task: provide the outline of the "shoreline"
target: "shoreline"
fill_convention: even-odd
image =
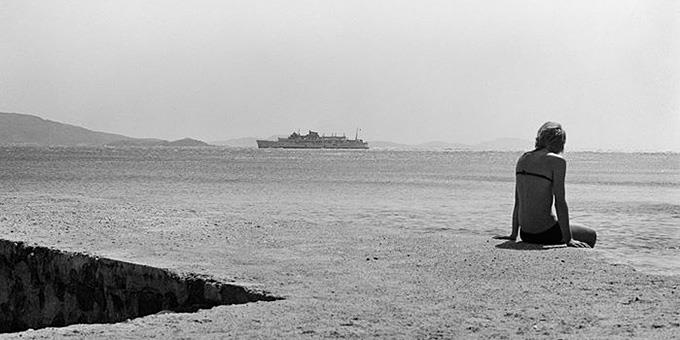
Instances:
[[[0,220],[0,233],[10,239],[64,250],[81,252],[184,272],[210,275],[228,282],[243,282],[286,298],[279,301],[223,306],[191,313],[158,314],[114,324],[82,324],[0,335],[4,338],[38,339],[71,337],[124,338],[151,337],[172,338],[219,337],[272,338],[453,338],[457,337],[558,338],[678,338],[680,331],[680,277],[643,274],[628,266],[606,263],[601,255],[587,250],[568,248],[542,248],[508,243],[488,237],[458,235],[452,230],[408,230],[356,224],[323,225],[300,220],[274,220],[268,216],[233,216],[201,208],[184,210],[177,206],[102,203],[90,198],[81,210],[62,211],[54,201],[64,198],[44,195],[26,199],[26,205],[4,203],[4,209],[14,212]]]

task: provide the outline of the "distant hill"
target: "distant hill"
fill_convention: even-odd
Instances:
[[[256,140],[277,140],[277,138],[284,138],[289,136],[287,135],[275,135],[265,138],[249,137],[237,138],[220,141],[212,141],[211,144],[214,145],[233,147],[246,147],[257,148],[257,144]]]
[[[367,141],[369,145],[370,148],[383,149],[405,150],[412,149],[413,147],[414,146],[410,145],[398,143],[387,141]]]
[[[202,141],[190,138],[184,138],[182,139],[168,142],[167,146],[179,146],[194,147],[205,146],[209,146],[211,145],[207,143]]]
[[[473,145],[472,149],[479,151],[528,151],[534,149],[534,141],[515,138],[499,138],[493,140],[480,143]]]
[[[202,141],[189,138],[186,138],[174,141],[169,141],[158,139],[150,139],[147,138],[143,139],[131,139],[113,142],[104,145],[111,146],[126,146],[149,147],[161,146],[174,147],[192,147],[209,146],[211,145]]]
[[[256,140],[259,138],[251,137],[243,137],[245,138],[240,138],[232,139],[221,141],[216,141],[210,142],[215,145],[234,147],[251,147],[256,148],[257,146]]]
[[[210,145],[198,140],[187,138],[171,142],[159,139],[147,138],[134,138],[122,135],[89,130],[85,128],[44,119],[34,115],[11,113],[0,113],[0,145],[26,145],[49,146],[97,146],[101,145],[118,146],[205,146]]]
[[[500,138],[495,140],[474,144],[451,143],[449,142],[435,141],[412,145],[410,144],[403,144],[385,141],[368,141],[371,148],[379,149],[398,150],[442,150],[465,151],[524,151],[533,149],[533,142],[529,140],[518,139],[514,138]]]
[[[434,141],[415,145],[420,148],[433,149],[459,150],[469,150],[471,149],[470,145],[463,144],[459,143],[452,143],[440,141]]]
[[[457,150],[455,151],[464,150],[469,150],[472,148],[468,145],[457,143],[452,143],[439,141],[435,141],[412,145],[392,142],[386,141],[368,141],[370,148],[378,149],[395,150]]]
[[[129,139],[122,140],[106,143],[103,145],[110,146],[132,146],[143,147],[150,146],[148,147],[155,146],[159,146],[164,145],[169,142],[161,139],[149,138],[131,138]]]
[[[43,119],[37,116],[24,114],[8,113],[0,113],[0,144],[37,145],[61,145],[66,146],[89,145],[101,145],[117,141],[128,140],[133,139],[126,136],[89,130],[84,128]]]

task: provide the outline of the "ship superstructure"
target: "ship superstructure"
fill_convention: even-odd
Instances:
[[[368,149],[368,143],[358,138],[358,130],[355,139],[347,139],[346,136],[321,136],[316,132],[310,130],[307,135],[302,135],[294,131],[288,138],[280,138],[276,141],[264,140],[257,140],[258,148],[288,148],[311,149]]]

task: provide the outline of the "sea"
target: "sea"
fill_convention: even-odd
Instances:
[[[70,192],[104,198],[113,195],[162,195],[193,198],[213,203],[214,207],[243,214],[265,214],[273,219],[306,221],[315,224],[354,223],[398,230],[433,231],[488,237],[510,233],[514,186],[514,165],[521,152],[502,152],[363,150],[294,150],[216,147],[189,148],[23,147],[0,147],[0,182],[5,192]],[[568,152],[563,155],[568,161],[566,188],[571,220],[594,228],[598,234],[597,251],[609,262],[627,264],[643,272],[664,275],[680,275],[680,153],[634,153]]]

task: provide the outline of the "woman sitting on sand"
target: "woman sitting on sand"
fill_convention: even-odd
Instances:
[[[525,242],[549,245],[562,244],[573,247],[593,248],[597,240],[595,231],[582,225],[570,223],[568,209],[565,197],[565,184],[566,160],[559,155],[563,151],[566,140],[566,133],[559,123],[547,122],[540,127],[536,140],[535,150],[523,154],[519,159],[516,166],[516,178],[515,201],[512,219],[512,231],[510,236],[496,236],[495,238],[515,241],[519,233],[521,239]],[[557,216],[552,213],[553,197]]]

